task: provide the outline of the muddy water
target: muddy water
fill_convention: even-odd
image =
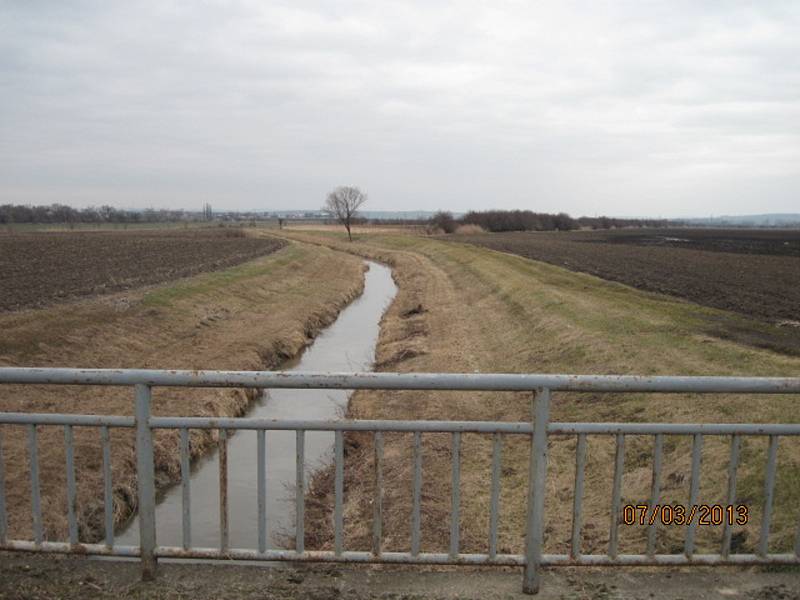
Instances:
[[[388,267],[369,261],[363,294],[340,313],[336,321],[319,335],[288,371],[369,371],[373,365],[381,317],[397,291]],[[228,445],[228,479],[230,547],[257,549],[257,485],[256,478],[257,444],[255,431],[240,431],[230,437]],[[272,547],[280,546],[281,537],[294,532],[295,435],[293,431],[266,432],[266,501],[268,538]],[[266,391],[246,416],[274,419],[329,419],[342,417],[350,392],[343,390],[279,390]],[[219,547],[219,513],[218,454],[214,452],[193,465],[191,480],[191,542],[193,547]],[[174,486],[160,500],[156,508],[157,541],[159,545],[180,546],[182,542],[182,494],[180,486]],[[306,480],[313,470],[331,462],[334,434],[327,432],[306,432],[305,452]],[[138,519],[134,519],[115,539],[118,544],[138,544]]]

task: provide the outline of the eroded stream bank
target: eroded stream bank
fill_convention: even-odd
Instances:
[[[372,369],[382,316],[397,292],[390,268],[369,260],[363,293],[342,311],[334,323],[320,333],[315,340],[286,371],[367,371]],[[231,437],[228,446],[228,482],[230,543],[232,547],[254,549],[258,546],[257,481],[257,439],[255,431],[242,431]],[[272,546],[278,546],[280,535],[293,531],[294,509],[292,487],[295,480],[295,435],[293,431],[279,432],[266,433],[266,504],[268,539]],[[328,419],[341,417],[346,409],[350,392],[343,390],[267,390],[245,416],[272,419]],[[215,547],[219,545],[219,457],[216,451],[193,464],[191,482],[191,544],[196,547]],[[159,545],[180,546],[182,542],[182,489],[175,485],[161,498],[156,509],[157,541]],[[305,437],[305,479],[330,459],[334,434],[326,432],[306,432]],[[134,519],[117,536],[117,544],[138,544],[138,519]]]

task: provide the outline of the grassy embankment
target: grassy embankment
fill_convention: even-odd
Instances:
[[[401,291],[384,319],[378,347],[378,371],[540,372],[642,374],[798,376],[800,359],[704,334],[708,319],[741,321],[741,317],[515,256],[466,245],[408,236],[364,236],[349,245],[338,235],[305,232],[286,234],[384,260],[392,265]],[[695,422],[798,422],[800,407],[786,396],[563,394],[554,395],[553,420]],[[530,393],[357,392],[350,403],[349,416],[359,418],[528,420],[530,413]],[[487,543],[491,438],[465,434],[462,444],[461,533],[464,551],[485,551]],[[447,436],[423,436],[423,551],[446,551],[449,537],[450,449]],[[346,548],[370,548],[372,508],[372,441],[370,435],[350,435],[347,444],[345,495]],[[603,552],[608,540],[614,440],[601,436],[589,437],[584,506],[584,552]],[[410,436],[385,436],[384,501],[386,549],[408,549],[411,500]],[[570,535],[575,437],[559,437],[551,440],[546,512],[546,552],[566,551]],[[521,552],[523,544],[528,450],[527,440],[508,438],[503,447],[499,552]],[[792,546],[800,502],[800,459],[797,442],[781,440],[771,548],[786,550]],[[750,506],[750,523],[733,531],[736,551],[752,551],[759,531],[766,439],[744,439],[738,485],[738,500]],[[623,503],[641,503],[649,497],[653,438],[634,435],[626,440]],[[691,439],[667,435],[662,475],[663,501],[688,503]],[[700,503],[724,503],[729,439],[707,436],[704,444]],[[331,471],[318,473],[310,494],[309,545],[331,546]],[[683,529],[674,525],[659,532],[659,551],[681,552]],[[644,528],[621,526],[621,551],[643,551]],[[698,532],[699,549],[717,551],[721,527],[701,527]]]
[[[340,309],[361,292],[363,266],[359,260],[318,246],[291,244],[277,252],[229,269],[208,273],[162,285],[43,309],[0,314],[0,365],[127,368],[256,369],[275,367],[284,359],[296,355],[317,331],[334,320]],[[133,391],[129,388],[86,388],[46,386],[1,386],[0,411],[99,413],[103,414],[133,414]],[[102,461],[98,428],[75,428],[80,540],[93,541],[102,536]],[[64,437],[60,427],[39,427],[39,451],[42,503],[47,539],[65,539],[66,524]],[[7,426],[2,429],[10,536],[31,539],[29,462],[25,429]],[[156,388],[153,401],[153,414],[228,416],[242,414],[250,400],[243,390],[208,389],[202,390]],[[132,430],[111,431],[115,521],[123,522],[135,508],[136,494],[134,438]],[[178,435],[171,431],[156,434],[155,458],[159,488],[179,477]],[[192,431],[191,454],[203,454],[215,441],[208,432]]]

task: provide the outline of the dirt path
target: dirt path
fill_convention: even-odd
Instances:
[[[428,600],[463,599],[490,600],[535,598],[539,600],[683,600],[691,598],[710,600],[800,600],[796,574],[751,571],[709,570],[687,572],[594,570],[561,569],[544,572],[540,595],[527,596],[520,593],[521,575],[518,570],[448,570],[428,571],[419,569],[324,566],[273,568],[257,566],[161,564],[156,582],[142,583],[139,579],[139,565],[134,562],[93,561],[81,558],[54,558],[18,555],[0,555],[0,599],[17,600],[106,598],[111,599],[208,600],[220,598],[292,600],[297,599],[323,600],[380,598],[384,600]]]

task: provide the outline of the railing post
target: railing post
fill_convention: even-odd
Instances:
[[[544,507],[547,464],[547,429],[549,421],[550,389],[543,388],[536,391],[533,398],[533,435],[531,443],[527,520],[526,534],[525,565],[523,587],[523,593],[530,594],[537,594],[540,586],[539,567],[541,562],[544,524]]]
[[[155,481],[152,430],[149,425],[150,413],[151,391],[150,386],[142,384],[135,384],[135,393],[136,439],[138,508],[140,529],[140,540],[142,580],[151,580],[155,577],[157,560],[155,556],[156,536],[155,511]]]

